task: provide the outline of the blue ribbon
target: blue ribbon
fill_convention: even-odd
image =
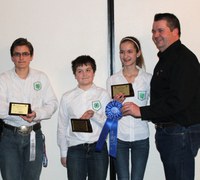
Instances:
[[[117,141],[117,134],[118,120],[122,118],[122,113],[121,111],[122,105],[123,104],[118,101],[112,101],[107,104],[105,112],[107,117],[107,118],[102,130],[96,145],[96,151],[101,151],[105,142],[107,136],[110,130],[109,143],[110,146],[109,151],[109,155],[115,157],[116,157]]]

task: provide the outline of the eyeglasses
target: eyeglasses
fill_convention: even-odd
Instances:
[[[17,52],[12,55],[15,57],[22,57],[20,56],[25,57],[27,57],[31,54],[27,52],[19,53]]]

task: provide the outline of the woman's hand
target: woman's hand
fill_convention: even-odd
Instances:
[[[67,158],[65,157],[61,157],[60,162],[61,160],[61,164],[65,167],[67,167],[66,162],[67,162]]]
[[[122,93],[118,93],[120,94],[116,94],[113,99],[113,100],[118,101],[122,103],[124,102],[125,98],[124,94]]]

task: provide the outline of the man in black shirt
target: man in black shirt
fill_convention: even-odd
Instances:
[[[181,33],[179,20],[175,15],[168,13],[164,13],[162,14],[156,14],[154,18],[152,33],[152,38],[159,51],[158,55],[159,61],[155,67],[151,83],[151,98],[149,106],[139,107],[135,104],[124,103],[122,110],[123,115],[131,115],[136,117],[140,117],[144,120],[148,119],[156,125],[156,133],[155,137],[156,141],[156,145],[161,157],[164,167],[166,180],[194,180],[195,158],[196,155],[200,146],[200,65],[196,56],[185,46],[181,43],[180,38]]]

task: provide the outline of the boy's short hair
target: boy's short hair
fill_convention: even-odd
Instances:
[[[96,69],[96,64],[94,59],[88,55],[82,55],[76,58],[76,59],[71,62],[72,66],[72,70],[74,75],[75,75],[77,67],[85,65],[87,66],[88,64],[91,65],[92,68],[95,73]]]
[[[23,38],[19,38],[15,40],[12,44],[10,48],[10,53],[12,58],[15,47],[20,46],[27,46],[30,52],[30,56],[33,56],[34,50],[34,49],[32,45],[27,39]]]

